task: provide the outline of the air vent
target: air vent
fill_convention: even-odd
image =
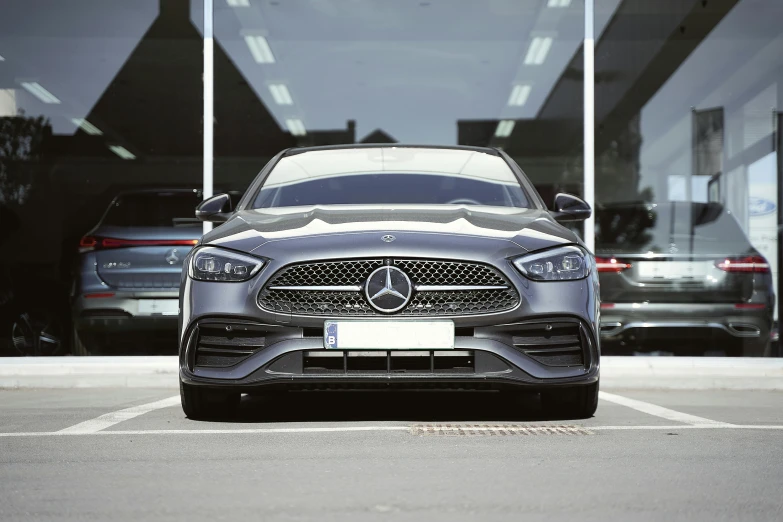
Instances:
[[[227,367],[235,365],[260,350],[264,348],[267,332],[261,325],[229,323],[201,323],[199,327],[195,350],[195,367]]]
[[[303,373],[310,375],[325,375],[338,374],[345,375],[378,374],[387,375],[424,374],[475,374],[475,355],[473,351],[452,350],[444,351],[340,351],[320,350],[303,353]]]
[[[577,323],[567,322],[549,322],[522,325],[513,332],[512,340],[514,347],[542,364],[561,367],[578,366],[584,365],[584,353],[580,328]]]

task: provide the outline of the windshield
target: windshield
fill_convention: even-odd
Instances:
[[[596,211],[596,251],[600,253],[673,253],[740,253],[749,247],[748,241],[734,217],[718,203],[700,203],[672,202],[660,204],[631,204],[610,206]]]
[[[152,192],[130,193],[121,195],[113,202],[103,220],[102,225],[106,226],[129,227],[162,227],[185,226],[201,226],[200,221],[194,216],[195,208],[201,201],[200,193],[195,191],[189,192],[183,191],[181,192]]]
[[[371,205],[420,204],[427,205],[460,204],[528,208],[529,200],[509,166],[501,157],[481,152],[467,150],[400,148],[394,147],[312,151],[285,157],[277,163],[254,200],[251,208],[267,208],[318,205]]]

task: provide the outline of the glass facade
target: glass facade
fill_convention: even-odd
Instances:
[[[61,340],[60,352],[71,349],[73,275],[81,239],[95,227],[119,192],[133,190],[201,189],[204,162],[214,169],[214,191],[242,192],[269,158],[286,147],[351,143],[427,143],[501,147],[519,163],[548,203],[559,191],[584,196],[584,55],[586,6],[584,0],[385,1],[381,0],[213,0],[214,74],[204,82],[204,2],[200,0],[76,0],[68,2],[11,0],[0,7],[0,79],[0,344],[13,351],[10,332],[18,315],[30,309]],[[771,288],[778,294],[780,142],[779,127],[783,89],[783,4],[776,0],[594,0],[594,102],[596,251],[603,274],[605,353],[741,354],[749,346],[772,355],[776,330],[769,321]],[[205,86],[214,93],[214,156],[204,155],[203,104]],[[678,323],[681,327],[661,333],[638,325]],[[720,328],[708,328],[716,316],[729,317]]]
[[[284,147],[352,143],[413,143],[500,146],[516,159],[549,201],[558,189],[581,193],[583,86],[580,52],[584,36],[584,9],[581,1],[495,0],[488,2],[415,2],[393,3],[376,0],[361,2],[216,1],[214,13],[215,37],[215,178],[243,187],[273,155]]]
[[[691,309],[705,301],[733,303],[723,311],[747,337],[716,335],[706,339],[677,336],[653,348],[664,352],[731,353],[727,340],[734,340],[745,346],[755,343],[752,310],[762,289],[745,281],[731,282],[739,273],[713,269],[723,257],[738,259],[751,257],[752,248],[767,261],[777,294],[780,161],[777,133],[783,89],[783,3],[763,0],[678,2],[597,1],[597,16],[611,19],[596,40],[596,73],[596,175],[597,253],[637,265],[625,272],[635,286],[630,290],[642,320],[655,320],[659,303],[669,303],[677,313],[662,314],[669,319],[694,316],[695,324],[704,319]],[[621,253],[646,254],[650,252],[678,262],[675,268],[643,261],[644,256],[621,259]],[[606,309],[603,314],[608,324],[613,322],[614,310]],[[758,266],[753,274],[757,280],[766,276]],[[610,295],[602,291],[606,307]],[[628,349],[634,349],[633,339],[628,339]],[[645,221],[630,217],[644,215]]]

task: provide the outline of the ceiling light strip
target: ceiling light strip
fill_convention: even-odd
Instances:
[[[541,65],[545,61],[553,43],[553,38],[548,36],[545,37],[537,36],[531,42],[525,57],[524,63],[528,65]]]
[[[103,135],[103,132],[95,126],[85,119],[81,118],[72,118],[71,120],[75,125],[79,127],[88,134],[93,135]]]
[[[495,133],[495,137],[504,138],[510,136],[513,131],[515,124],[515,120],[502,120],[498,122],[498,124]]]
[[[39,84],[36,82],[22,82],[21,84],[23,88],[24,88],[44,103],[51,104],[58,104],[62,102],[55,96]]]
[[[529,96],[532,89],[532,86],[525,84],[516,84],[513,88],[508,100],[508,106],[524,106],[527,101]]]
[[[284,84],[270,84],[269,87],[270,92],[273,97],[274,101],[279,105],[293,105],[293,101],[290,93],[287,88]]]
[[[268,64],[275,63],[275,59],[271,49],[265,37],[263,36],[258,36],[248,35],[244,37],[247,45],[255,61],[261,64]]]
[[[127,160],[132,160],[137,157],[125,148],[118,145],[114,145],[109,147],[111,151],[121,158]]]
[[[306,131],[305,127],[303,123],[300,119],[286,119],[286,126],[291,134],[295,136],[302,136],[306,135]]]

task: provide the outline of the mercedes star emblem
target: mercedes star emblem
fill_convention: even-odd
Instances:
[[[396,238],[395,236],[391,235],[385,235],[381,237],[382,241],[389,243],[394,241]]]
[[[177,249],[173,249],[166,253],[165,260],[166,260],[168,264],[173,265],[179,261],[179,257],[177,255],[178,251]]]
[[[401,270],[392,266],[383,266],[372,272],[368,278],[365,288],[365,294],[371,306],[380,312],[385,313],[392,313],[400,310],[408,304],[412,295],[412,285],[410,280],[406,274]]]

